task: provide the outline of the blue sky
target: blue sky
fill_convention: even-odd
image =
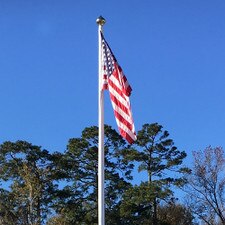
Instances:
[[[111,1],[71,0],[60,1],[54,0],[37,1],[33,0],[0,0],[0,7],[0,142],[7,141],[25,140],[52,151],[64,151],[69,138],[79,137],[83,128],[93,125],[97,125],[98,113],[98,40],[96,19],[100,14],[107,20],[104,29],[105,37],[123,69],[133,89],[131,99],[136,130],[140,130],[143,124],[158,122],[170,133],[177,147],[188,154],[187,163],[191,162],[191,154],[193,150],[204,149],[207,145],[218,146],[225,146],[225,47],[225,0],[191,0],[187,1],[173,0],[115,0]],[[105,122],[117,129],[108,94],[105,96]]]

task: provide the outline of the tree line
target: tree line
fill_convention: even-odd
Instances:
[[[113,128],[105,124],[105,138],[104,142],[105,154],[105,201],[106,225],[190,225],[201,224],[214,225],[225,225],[225,178],[224,174],[225,160],[223,149],[219,147],[208,147],[203,151],[197,151],[193,153],[194,162],[191,168],[184,167],[183,162],[186,156],[185,151],[179,150],[169,136],[169,132],[157,123],[143,125],[141,130],[137,134],[137,141],[132,145],[127,144]],[[84,129],[80,137],[69,139],[65,152],[55,152],[51,153],[40,146],[34,145],[25,141],[5,142],[0,145],[0,224],[5,225],[97,225],[97,194],[98,172],[98,127],[92,126]],[[174,186],[182,189],[188,196],[178,201],[174,191]],[[138,177],[140,184],[134,184],[133,180]]]

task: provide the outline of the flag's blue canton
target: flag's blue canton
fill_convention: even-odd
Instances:
[[[116,61],[116,60],[112,52],[107,43],[104,39],[103,37],[102,42],[103,52],[103,56],[104,68],[105,66],[104,70],[108,73],[107,74],[109,77],[113,72],[114,68],[115,70],[114,64]]]

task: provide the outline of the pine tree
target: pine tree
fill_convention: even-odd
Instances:
[[[138,164],[138,172],[147,172],[147,181],[143,180],[141,184],[130,189],[129,192],[126,192],[125,199],[130,199],[127,203],[126,200],[122,206],[122,210],[128,215],[130,208],[134,218],[138,218],[139,224],[151,224],[156,225],[158,224],[157,209],[158,202],[163,199],[167,199],[173,195],[172,186],[175,185],[179,185],[183,184],[185,180],[182,174],[189,171],[187,168],[182,166],[183,159],[186,157],[186,153],[177,149],[172,139],[169,138],[169,132],[163,130],[163,127],[157,123],[151,124],[144,124],[141,130],[138,132],[136,144],[133,149],[125,152],[126,158]],[[134,193],[139,193],[139,199]],[[174,174],[181,174],[180,176]]]

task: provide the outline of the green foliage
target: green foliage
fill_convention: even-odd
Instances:
[[[0,181],[3,185],[0,189],[0,224],[9,225],[92,225],[97,224],[97,209],[98,159],[98,127],[93,126],[83,129],[81,137],[69,139],[66,150],[62,153],[58,152],[50,153],[40,147],[24,141],[6,142],[0,145]],[[174,225],[168,219],[163,218],[161,212],[167,210],[171,218],[175,218],[170,208],[161,208],[161,201],[170,199],[173,195],[172,186],[185,184],[182,173],[188,173],[189,169],[182,166],[183,160],[186,156],[185,152],[177,150],[167,131],[163,131],[163,126],[156,124],[145,124],[139,132],[137,142],[131,146],[126,143],[116,131],[109,126],[105,125],[104,147],[105,159],[105,201],[106,225],[139,225],[143,224]],[[138,167],[138,171],[147,173],[147,178],[143,179],[140,185],[132,185],[132,175],[134,171],[134,162]],[[185,214],[189,212],[180,210]]]
[[[182,185],[186,182],[182,174],[190,171],[189,169],[182,166],[183,159],[186,157],[186,153],[177,149],[172,139],[169,138],[169,131],[163,131],[163,127],[156,123],[151,124],[144,124],[142,128],[138,133],[135,148],[126,152],[126,159],[138,163],[138,172],[146,172],[148,176],[147,182],[142,183],[140,186],[135,186],[126,194],[130,195],[140,193],[144,193],[144,198],[140,197],[130,198],[129,201],[124,201],[122,205],[123,211],[126,217],[130,213],[131,217],[138,217],[137,222],[142,217],[148,218],[148,220],[143,222],[143,224],[152,222],[153,224],[157,224],[157,206],[159,201],[169,199],[173,195],[172,186],[175,185]],[[181,173],[181,177],[177,175]]]
[[[71,223],[76,224],[77,221],[80,224],[97,224],[97,192],[98,170],[98,127],[90,127],[83,130],[81,138],[74,138],[70,139],[64,157],[64,162],[69,163],[62,168],[67,174],[67,180],[72,184],[64,188],[63,191],[67,191],[75,195],[69,195],[62,199],[62,208],[57,208],[58,213],[63,209]],[[105,150],[105,192],[106,214],[107,221],[111,220],[115,221],[118,213],[117,209],[124,191],[132,185],[128,181],[132,179],[131,174],[132,164],[124,159],[122,153],[127,147],[125,142],[116,131],[109,126],[105,126],[105,142],[104,146]]]
[[[149,176],[150,182],[153,178],[164,179],[169,181],[167,182],[174,182],[178,180],[176,179],[171,180],[171,176],[167,177],[166,178],[165,173],[169,171],[176,172],[181,172],[186,168],[180,167],[186,155],[185,151],[179,151],[174,144],[173,140],[169,138],[169,131],[163,131],[163,127],[156,123],[153,124],[144,124],[141,130],[138,132],[136,146],[137,144],[137,149],[134,153],[133,161],[134,160],[140,163],[139,167],[139,171],[147,171]]]
[[[121,215],[127,223],[128,224],[149,224],[148,220],[152,217],[152,209],[153,205],[152,204],[155,198],[155,188],[149,186],[147,182],[143,183],[139,186],[136,185],[125,192],[120,208]]]
[[[24,141],[19,141],[15,142],[4,142],[0,147],[0,166],[1,170],[0,177],[1,181],[8,181],[10,184],[8,190],[1,188],[1,198],[6,198],[9,202],[13,202],[13,204],[7,205],[1,204],[3,211],[7,209],[8,217],[14,219],[14,224],[41,224],[49,212],[48,208],[52,202],[54,190],[53,178],[52,177],[53,172],[51,169],[52,162],[51,157],[47,150],[43,150],[38,146],[36,146]]]

